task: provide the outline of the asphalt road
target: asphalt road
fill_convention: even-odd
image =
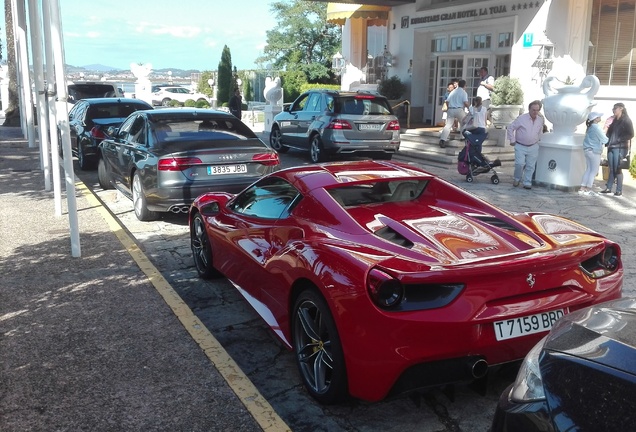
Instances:
[[[402,432],[487,431],[499,396],[504,388],[515,379],[516,367],[508,367],[494,372],[483,388],[461,386],[420,392],[407,396],[375,403],[354,400],[342,405],[326,407],[317,404],[305,391],[301,384],[292,353],[286,349],[230,283],[224,279],[206,281],[199,279],[193,264],[190,248],[187,215],[165,214],[160,220],[153,222],[140,222],[135,217],[130,200],[113,190],[103,191],[98,185],[96,172],[85,172],[77,170],[77,174],[119,220],[136,240],[142,250],[192,310],[218,340],[281,417],[293,431],[398,431]],[[293,150],[281,156],[284,167],[310,163],[307,154]]]

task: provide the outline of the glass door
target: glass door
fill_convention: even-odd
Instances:
[[[440,122],[442,115],[442,110],[441,110],[448,84],[454,79],[463,79],[464,67],[464,56],[457,56],[455,57],[439,57],[437,67],[436,93],[435,104],[435,123]]]

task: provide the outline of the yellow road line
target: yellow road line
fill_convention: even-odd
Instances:
[[[76,187],[105,220],[110,229],[116,236],[174,313],[191,336],[201,348],[261,428],[267,432],[292,431],[289,427],[278,415],[270,404],[262,395],[218,341],[185,303],[178,294],[139,248],[134,241],[118,222],[95,195],[84,183],[77,181]]]

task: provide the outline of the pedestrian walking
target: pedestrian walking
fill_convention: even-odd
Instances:
[[[542,105],[541,101],[535,100],[529,104],[527,113],[522,114],[510,124],[507,130],[507,137],[511,145],[515,147],[515,167],[513,177],[513,186],[517,187],[522,181],[524,189],[531,189],[533,176],[539,152],[539,142],[543,133],[545,121],[540,112]]]
[[[235,88],[234,94],[230,99],[228,105],[231,114],[232,114],[239,119],[241,119],[242,113],[242,99],[239,88]]]
[[[447,112],[447,116],[445,125],[441,132],[439,146],[443,148],[446,147],[447,141],[454,123],[456,121],[461,125],[461,121],[465,115],[465,109],[470,106],[468,99],[468,96],[465,90],[466,80],[459,80],[458,85],[450,94],[447,100],[448,109]]]
[[[607,195],[611,192],[615,181],[616,183],[616,189],[613,195],[618,196],[622,196],[623,176],[621,165],[621,160],[629,155],[631,140],[634,135],[633,124],[623,103],[616,103],[612,109],[614,118],[607,131],[608,142],[607,145],[608,150],[607,154],[609,174],[605,189],[600,192]]]
[[[579,194],[591,196],[598,195],[592,190],[594,179],[598,173],[604,144],[608,143],[608,138],[601,127],[600,124],[602,113],[598,112],[591,112],[588,116],[586,123],[587,128],[583,143],[583,147],[586,164],[586,170],[582,178],[581,186],[579,190]]]

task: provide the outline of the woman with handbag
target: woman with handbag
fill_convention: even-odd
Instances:
[[[632,122],[623,103],[616,103],[613,108],[614,119],[606,132],[609,139],[607,145],[607,149],[609,174],[605,189],[600,193],[607,194],[611,193],[615,180],[616,186],[615,196],[622,196],[623,177],[621,165],[621,161],[625,158],[629,161],[630,142],[634,135],[634,131]]]

